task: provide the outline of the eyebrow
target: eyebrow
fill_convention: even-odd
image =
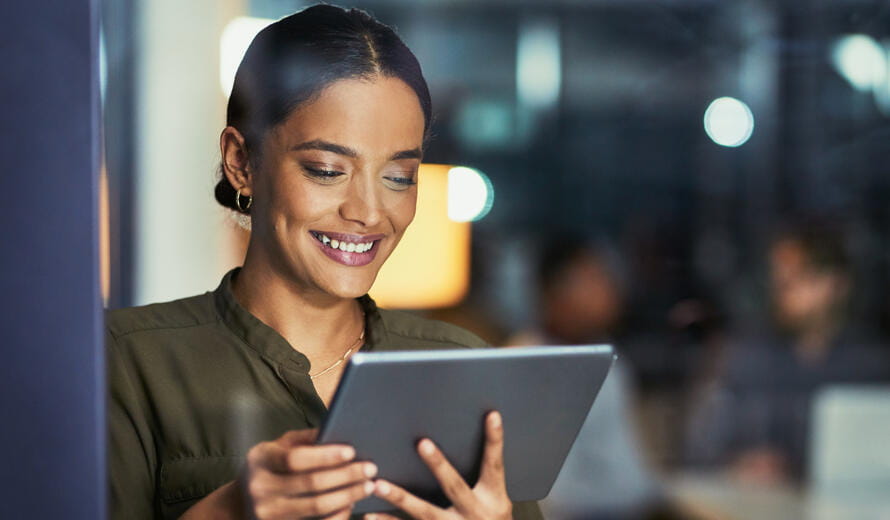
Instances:
[[[291,151],[308,150],[316,150],[325,151],[352,158],[358,158],[359,155],[357,151],[349,147],[326,141],[317,139],[315,140],[307,141],[291,147]],[[423,154],[420,147],[412,149],[400,151],[393,154],[389,160],[417,159],[421,159]]]

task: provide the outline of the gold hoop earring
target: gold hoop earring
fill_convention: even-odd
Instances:
[[[236,193],[235,202],[236,202],[236,206],[239,211],[243,213],[247,213],[252,204],[252,195],[249,195],[247,204],[243,208],[241,202],[241,191],[239,188]]]

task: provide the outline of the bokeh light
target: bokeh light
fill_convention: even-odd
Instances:
[[[868,91],[879,86],[884,82],[887,71],[887,57],[881,45],[869,36],[861,34],[855,34],[842,37],[834,45],[832,51],[832,61],[836,69],[857,91]]]
[[[255,35],[268,25],[276,20],[271,19],[251,17],[237,17],[227,24],[220,37],[220,86],[226,97],[230,96],[238,66]]]
[[[521,25],[518,39],[516,63],[517,93],[520,103],[533,108],[544,108],[553,106],[557,103],[560,91],[562,74],[561,69],[561,52],[559,27],[555,21],[544,18],[532,20]]]
[[[711,102],[704,114],[704,127],[707,134],[716,144],[728,147],[737,147],[747,142],[753,133],[754,125],[754,119],[753,114],[748,105],[737,99],[730,97],[721,97]]]
[[[465,167],[452,167],[448,173],[448,218],[456,222],[467,222],[476,221],[487,215],[493,205],[494,193],[493,186],[488,177],[476,169]]]

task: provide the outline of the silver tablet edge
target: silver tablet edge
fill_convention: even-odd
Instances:
[[[354,365],[372,363],[384,357],[389,362],[395,361],[404,362],[439,360],[443,361],[464,360],[476,360],[493,359],[503,357],[519,358],[540,356],[544,355],[573,354],[612,355],[613,359],[617,357],[612,346],[607,344],[599,345],[569,346],[546,346],[476,349],[429,350],[365,352],[357,352],[349,361]]]

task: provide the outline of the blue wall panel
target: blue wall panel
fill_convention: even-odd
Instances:
[[[97,5],[90,0],[59,0],[53,1],[0,3],[0,227],[0,336],[3,345],[0,360],[0,470],[0,518],[33,518],[104,519],[105,504],[104,373],[98,269],[97,195],[98,155]]]

